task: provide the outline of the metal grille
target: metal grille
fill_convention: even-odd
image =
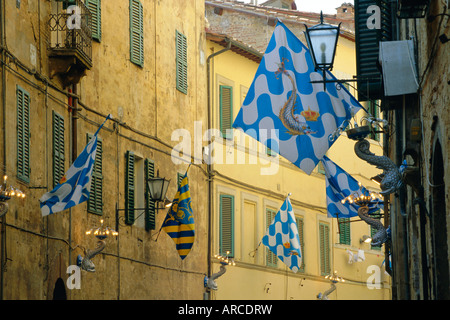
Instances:
[[[53,13],[49,14],[48,27],[49,32],[48,37],[48,48],[51,55],[61,56],[72,55],[77,55],[90,68],[92,64],[92,34],[89,22],[91,19],[91,14],[89,10],[81,0],[75,0],[73,5],[69,6],[65,9],[63,7],[63,2],[59,1],[53,4]]]

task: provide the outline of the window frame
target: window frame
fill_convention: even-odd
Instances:
[[[235,255],[234,241],[235,235],[235,199],[233,195],[225,194],[220,194],[219,199],[219,250],[220,254],[225,256],[229,250],[228,257],[234,257]],[[223,199],[230,199],[231,203],[230,204],[230,212],[224,212]],[[229,220],[229,230],[226,230],[229,235],[224,235],[224,218],[227,218],[227,223]],[[229,217],[225,217],[224,214],[229,214]],[[224,243],[225,241],[229,242],[226,246]],[[224,239],[225,237],[229,237],[229,239]]]

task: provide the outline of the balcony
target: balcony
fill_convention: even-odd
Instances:
[[[91,14],[89,10],[81,0],[65,0],[61,1],[52,1],[52,12],[49,16],[48,23],[48,37],[47,41],[48,45],[50,76],[52,78],[59,74],[65,87],[72,84],[77,84],[84,75],[86,70],[91,69],[92,65],[92,35],[89,23],[91,18]]]

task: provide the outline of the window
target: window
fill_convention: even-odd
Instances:
[[[98,41],[101,41],[101,0],[85,0],[85,4],[88,8],[90,10],[91,16],[91,20],[89,21],[89,25],[91,29],[92,34],[92,38]]]
[[[219,250],[221,255],[226,255],[228,251],[230,257],[234,257],[234,197],[230,195],[220,195],[220,246]]]
[[[219,85],[219,96],[220,118],[220,129],[223,138],[230,139],[232,138],[232,126],[233,118],[232,120],[233,112],[233,108],[232,104],[233,98],[233,89],[231,86]]]
[[[187,94],[188,87],[187,78],[187,68],[188,70],[187,61],[187,40],[186,36],[176,30],[176,89],[183,93]]]
[[[278,258],[272,251],[267,248],[266,249],[266,265],[269,266],[273,267],[277,267]],[[267,208],[266,211],[266,230],[268,229],[276,215],[277,212],[275,210]]]
[[[242,251],[243,253],[241,258],[243,262],[256,263],[257,259],[256,257],[257,253],[256,249],[259,238],[257,241],[257,234],[256,230],[257,222],[257,203],[249,200],[244,200],[243,206],[242,223],[245,227],[242,231]]]
[[[88,200],[87,207],[88,212],[98,214],[103,214],[103,184],[102,165],[103,143],[101,139],[97,137],[97,148],[93,171],[92,174],[92,179],[90,191],[90,195]],[[92,139],[93,135],[87,134],[87,143]]]
[[[299,237],[301,249],[301,255],[302,261],[301,265],[299,269],[300,272],[305,272],[305,254],[304,235],[304,226],[303,219],[298,217],[296,217],[296,222],[298,230]]]
[[[341,244],[350,245],[351,243],[351,238],[350,223],[350,219],[348,218],[338,218],[339,230],[339,243]]]
[[[131,62],[142,67],[144,63],[144,46],[143,23],[143,7],[140,1],[136,0],[130,0],[130,58]]]
[[[320,259],[320,269],[321,275],[326,275],[330,274],[331,270],[330,259],[330,255],[329,232],[329,225],[324,223],[319,223],[319,237]]]
[[[65,151],[64,128],[64,118],[57,113],[53,111],[53,187],[59,184],[61,180],[65,173]]]
[[[19,179],[25,182],[29,182],[30,178],[30,109],[30,94],[18,85],[16,89],[17,111],[17,175]]]
[[[126,156],[125,197],[125,223],[132,226],[140,216],[144,213],[144,226],[147,231],[155,229],[156,207],[155,202],[151,200],[147,180],[150,178],[154,177],[155,170],[155,166],[153,161],[149,159],[144,159],[136,155],[131,151],[127,151]],[[135,215],[138,211],[138,216]]]

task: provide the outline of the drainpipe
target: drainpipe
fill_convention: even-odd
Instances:
[[[77,96],[78,92],[76,82],[72,86],[72,90],[73,96],[69,98],[69,109],[72,114],[72,156],[71,163],[72,165],[78,155],[77,150],[77,121],[78,117],[77,113],[78,105],[78,100]],[[72,243],[72,209],[69,209],[69,233],[68,238],[69,244]],[[69,265],[71,265],[71,258],[72,250],[70,244],[69,247],[69,255],[68,259],[69,261]]]
[[[400,218],[402,223],[403,233],[403,273],[405,283],[404,284],[403,288],[401,288],[404,295],[401,299],[410,300],[409,279],[408,252],[408,229],[406,207],[406,185],[399,189],[399,197],[397,203],[399,204]],[[404,108],[403,111],[398,109],[396,111],[396,163],[402,163],[403,138],[403,134],[405,129],[403,125],[403,118],[405,115]],[[403,107],[405,102],[403,98]]]
[[[69,96],[69,101],[72,100],[72,103],[70,104],[71,108],[72,116],[72,162],[76,159],[78,155],[77,150],[77,121],[78,117],[77,113],[78,105],[78,98],[76,97],[78,93],[77,90],[77,84],[73,84],[72,87],[72,92],[74,95],[71,99]]]
[[[208,218],[208,271],[208,277],[211,277],[212,270],[211,261],[211,249],[212,237],[211,233],[212,229],[213,203],[213,167],[211,163],[207,164],[208,180],[208,197],[209,201]],[[208,56],[207,61],[207,81],[208,117],[208,129],[212,129],[212,119],[211,112],[212,114],[211,92],[211,88],[210,81],[211,83],[210,66],[211,60],[218,55],[230,50],[231,46],[231,40],[228,38],[224,38],[227,43],[227,47],[219,51]],[[210,299],[210,296],[207,297]]]

